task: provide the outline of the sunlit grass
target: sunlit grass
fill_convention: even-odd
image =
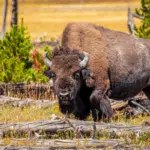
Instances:
[[[0,122],[3,123],[13,123],[28,122],[44,120],[48,120],[51,119],[50,115],[54,114],[59,117],[63,118],[63,115],[60,113],[58,105],[57,104],[52,107],[38,108],[40,107],[34,106],[21,108],[19,107],[17,108],[6,105],[5,107],[1,107],[0,110]],[[127,125],[142,125],[145,121],[150,122],[150,117],[148,116],[141,116],[141,115],[135,118],[127,119],[126,120],[125,115],[119,113],[115,115],[114,119],[111,120],[110,123],[117,123]],[[132,144],[145,145],[150,145],[150,141],[149,139],[150,133],[142,134],[139,135],[141,136],[137,139],[135,134],[131,132],[128,136],[127,138],[126,135],[119,137],[115,137],[119,139],[121,138],[124,142],[129,142],[125,140],[127,140],[130,139]],[[20,140],[19,139],[15,141],[15,142],[17,146],[34,145],[34,142],[36,142],[36,141],[32,141],[28,139],[28,134],[23,136],[25,138]],[[12,136],[3,138],[2,141],[3,145],[6,145],[14,143],[13,137],[14,139],[21,136],[17,135],[15,135],[15,130],[14,133],[12,131]],[[105,134],[105,132],[104,131],[103,135],[96,134],[96,139],[100,139],[100,141],[111,139],[113,138],[111,136],[108,132],[107,134],[107,129]],[[70,134],[66,133],[56,135],[58,136],[57,137],[57,138],[61,138],[70,139]],[[86,119],[88,120],[92,120],[92,116],[91,115]],[[74,119],[74,117],[75,116],[71,115],[71,118]],[[74,133],[72,133],[72,136],[74,136]]]
[[[141,115],[138,116],[133,118],[131,115],[131,118],[127,119],[125,115],[119,112],[118,113],[114,115],[114,119],[111,120],[111,123],[118,123],[122,124],[137,125],[143,125],[145,121],[150,122],[150,116],[144,115],[143,116]]]
[[[128,32],[127,23],[127,9],[129,4],[133,10],[133,12],[135,7],[140,7],[139,2],[135,1],[137,2],[133,2],[127,3],[126,2],[120,3],[109,3],[89,4],[81,5],[73,4],[67,5],[45,4],[47,3],[41,4],[35,4],[29,3],[31,4],[25,3],[26,4],[20,3],[19,6],[19,21],[23,18],[24,18],[24,22],[25,24],[28,28],[29,33],[31,34],[32,40],[34,40],[38,37],[44,34],[44,32],[47,32],[49,38],[57,36],[60,36],[64,28],[67,24],[69,22],[75,22],[73,21],[80,22],[89,22],[102,26],[112,29],[125,32]],[[8,17],[7,22],[7,30],[11,29],[10,28],[11,10],[11,5],[9,5]],[[1,10],[3,6],[1,2],[0,5],[0,10]],[[139,20],[136,20],[136,24],[139,24]],[[0,18],[2,18],[2,11],[0,14]],[[0,26],[2,22],[2,19],[0,19]]]
[[[23,107],[25,108],[17,107],[13,107],[6,105],[5,107],[1,107],[0,110],[0,122],[6,123],[21,122],[27,122],[31,121],[46,120],[51,118],[49,117],[53,114],[55,114],[57,116],[62,117],[63,115],[59,110],[59,108],[57,104],[56,104],[52,107],[39,108],[38,106]],[[150,122],[150,116],[143,116],[139,115],[138,117],[134,118],[132,118],[132,115],[130,119],[126,119],[125,115],[121,114],[123,113],[118,113],[117,115],[116,113],[114,119],[111,120],[111,123],[119,123],[124,124],[137,125],[141,125],[146,121]],[[92,116],[91,115],[86,119],[88,120],[92,120]],[[74,119],[74,117],[75,116],[71,115],[71,118]]]
[[[36,106],[26,107],[23,108],[19,107],[15,108],[10,106],[1,107],[0,110],[0,122],[6,123],[10,123],[25,122],[36,121],[41,120],[45,120],[50,119],[50,115],[54,113],[54,114],[61,116],[60,111],[59,113],[59,109],[57,105],[55,105],[51,108],[52,107],[40,108]]]

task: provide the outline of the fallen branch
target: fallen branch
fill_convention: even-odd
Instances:
[[[144,16],[140,16],[134,13],[132,13],[133,17],[143,20],[144,18]]]
[[[74,130],[70,125],[69,123],[64,120],[44,120],[46,121],[42,121],[23,123],[5,124],[0,124],[0,132],[2,137],[8,136],[6,137],[8,137],[12,135],[14,136],[18,135],[20,136],[27,135],[29,130],[33,135],[36,131],[36,133],[41,134],[41,132],[48,136],[59,135],[59,133],[64,133],[68,131],[69,132],[74,132]],[[105,123],[101,123],[97,122],[96,125],[97,132],[102,135],[106,134],[106,133],[110,135],[115,134],[116,137],[131,135],[131,132],[137,134],[141,134],[146,132],[150,132],[150,126],[144,126],[146,127],[140,126],[135,126],[119,124]],[[90,135],[92,130],[93,122],[94,121],[85,121],[73,120],[69,120],[73,126],[77,128],[81,126],[82,126],[82,134],[85,135]]]
[[[39,150],[56,150],[61,149],[65,150],[70,149],[86,149],[90,150],[106,149],[140,149],[145,150],[150,148],[150,147],[139,146],[130,144],[122,143],[124,142],[118,139],[111,140],[102,140],[104,141],[98,140],[83,139],[65,140],[57,140],[59,139],[53,140],[34,140],[30,141],[30,146],[13,146],[18,144],[15,143],[22,140],[22,142],[26,141],[26,139],[18,139],[20,140],[15,139],[10,146],[1,146],[0,149],[3,150]]]
[[[116,101],[112,103],[111,102],[112,109],[118,111],[120,111],[128,106],[128,102],[126,101]]]
[[[15,98],[3,96],[0,96],[0,106],[9,105],[9,106],[18,107],[25,107],[32,106],[34,105],[40,107],[38,108],[47,107],[49,106],[50,107],[55,106],[53,105],[57,103],[57,101],[55,100],[39,100],[25,99]]]
[[[130,102],[142,109],[150,116],[150,112],[144,107],[135,101],[132,101]]]
[[[54,46],[58,45],[59,42],[49,41],[44,41],[40,42],[33,42],[32,45],[35,46],[41,46],[45,45]]]

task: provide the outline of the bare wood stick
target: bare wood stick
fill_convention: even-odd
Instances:
[[[48,41],[43,41],[41,42],[34,42],[32,43],[34,47],[35,46],[41,46],[45,45],[54,46],[58,45],[58,42]]]
[[[144,107],[135,101],[131,101],[131,103],[132,103],[144,110],[150,117],[150,112]]]
[[[133,17],[143,20],[144,18],[144,16],[140,16],[134,13],[132,13]]]
[[[117,101],[111,104],[113,110],[121,110],[127,107],[128,106],[128,102],[121,101]]]

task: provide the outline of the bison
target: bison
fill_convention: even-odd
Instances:
[[[123,100],[127,99],[136,95],[142,91],[147,95],[149,100],[150,98],[150,41],[144,39],[140,39],[128,34],[116,31],[110,30],[106,28],[98,26],[88,23],[69,23],[64,30],[62,37],[61,47],[56,47],[53,51],[53,55],[51,60],[47,58],[47,54],[44,55],[44,60],[45,64],[50,68],[45,74],[53,79],[55,90],[58,97],[61,113],[74,113],[77,118],[81,119],[85,119],[89,114],[92,110],[92,115],[95,121],[104,117],[109,119],[113,113],[109,100],[109,98],[117,100]]]

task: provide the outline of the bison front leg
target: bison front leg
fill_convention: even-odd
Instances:
[[[104,91],[103,93],[103,91],[99,89],[95,89],[91,95],[90,97],[90,101],[92,110],[92,115],[94,122],[93,129],[92,138],[94,138],[95,137],[96,127],[95,121],[102,119],[105,121],[110,119],[111,118],[113,114],[113,110],[112,109],[108,98],[106,96]]]
[[[113,113],[109,100],[103,91],[99,89],[96,89],[96,91],[95,89],[90,97],[90,101],[92,109],[93,112],[94,110],[93,117],[94,121],[107,118],[108,119],[110,119],[112,117]]]

